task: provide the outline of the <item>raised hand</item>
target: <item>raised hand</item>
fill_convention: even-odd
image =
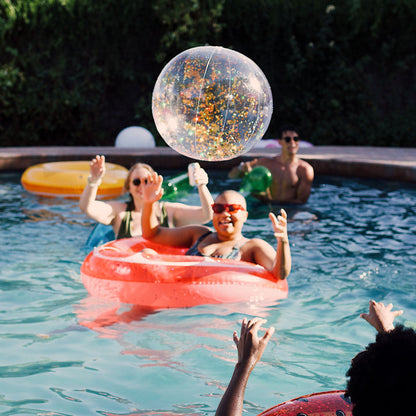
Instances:
[[[281,239],[283,241],[288,241],[287,226],[287,214],[285,210],[281,209],[280,213],[281,214],[276,217],[273,213],[269,213],[269,218],[271,219],[274,231],[274,235],[277,239]]]
[[[196,184],[197,186],[206,185],[207,185],[209,180],[206,171],[198,165],[196,165],[192,172],[193,176],[193,180]]]
[[[274,327],[267,328],[263,337],[259,338],[258,333],[259,327],[267,321],[261,318],[254,318],[249,321],[244,317],[241,327],[240,338],[234,331],[233,338],[238,350],[238,362],[235,367],[234,373],[217,409],[216,416],[242,416],[244,394],[249,376],[256,364],[260,359],[274,331]]]
[[[156,202],[156,201],[160,200],[163,195],[163,187],[162,189],[163,177],[155,173],[151,174],[149,173],[144,184],[143,183],[142,196],[144,201],[150,203]]]
[[[392,311],[393,305],[391,303],[386,306],[381,302],[377,302],[373,300],[370,300],[369,305],[369,313],[363,313],[359,316],[364,319],[369,323],[379,332],[387,332],[395,328],[393,324],[395,317],[403,314],[403,310]]]
[[[249,321],[244,317],[241,327],[240,336],[239,338],[236,331],[233,334],[233,338],[238,350],[238,363],[249,366],[250,371],[252,370],[261,357],[266,347],[268,342],[275,330],[273,327],[267,329],[263,337],[259,338],[258,335],[258,331],[262,325],[268,321],[261,318],[254,318]]]
[[[96,181],[100,179],[104,176],[106,171],[105,162],[105,156],[103,155],[99,155],[95,156],[90,163],[90,174],[92,181]]]

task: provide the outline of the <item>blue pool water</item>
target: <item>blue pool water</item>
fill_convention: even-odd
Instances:
[[[244,316],[264,316],[277,330],[249,381],[245,405],[246,415],[254,415],[279,402],[308,393],[345,387],[345,374],[351,358],[374,338],[374,330],[357,315],[367,309],[369,298],[391,303],[406,312],[397,321],[415,326],[416,318],[415,294],[416,284],[416,186],[392,182],[366,181],[324,177],[316,179],[309,202],[301,207],[287,206],[293,269],[288,281],[290,290],[288,298],[270,306],[240,304],[226,305],[206,305],[185,309],[168,309],[149,314],[129,305],[112,304],[89,297],[80,279],[80,267],[87,253],[83,247],[94,224],[78,210],[77,201],[41,198],[25,192],[19,182],[19,175],[3,173],[0,177],[0,239],[2,250],[0,258],[0,341],[0,415],[206,415],[213,414],[232,373],[237,354],[231,337]],[[259,236],[275,244],[267,214],[270,208],[250,199],[250,216],[245,228],[247,236]],[[224,180],[219,173],[210,173],[210,188],[216,193],[225,188],[238,189],[238,181]],[[183,200],[196,203],[198,195],[190,194]]]

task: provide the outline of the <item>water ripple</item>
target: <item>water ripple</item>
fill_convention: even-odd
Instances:
[[[4,366],[0,366],[0,378],[5,378],[26,377],[31,375],[54,371],[58,368],[75,367],[82,367],[83,362],[79,361],[66,361],[62,362],[54,361],[39,361],[37,362],[20,364],[16,364]]]
[[[249,218],[245,226],[246,236],[263,238],[275,247],[276,242],[268,215],[283,207],[288,213],[288,225],[293,261],[288,298],[270,305],[235,304],[227,305],[202,305],[195,308],[148,311],[136,306],[92,301],[81,282],[80,267],[86,254],[82,248],[94,223],[79,212],[76,201],[40,198],[23,191],[17,175],[0,175],[0,241],[3,251],[0,261],[0,336],[3,351],[0,374],[3,380],[0,416],[20,414],[81,416],[158,414],[173,415],[205,415],[213,413],[232,373],[237,354],[231,335],[239,326],[243,317],[263,316],[277,330],[250,380],[245,408],[247,415],[254,415],[279,402],[307,393],[344,387],[346,370],[352,357],[373,339],[374,334],[358,315],[367,309],[369,298],[392,302],[406,312],[398,321],[410,324],[416,322],[416,307],[414,302],[416,265],[416,188],[399,183],[316,177],[309,202],[302,206],[266,205],[248,197]],[[238,181],[225,180],[219,172],[209,172],[211,189],[215,195],[225,189],[238,187]],[[197,204],[199,200],[196,191],[180,201]],[[86,319],[94,313],[97,319],[90,322]]]

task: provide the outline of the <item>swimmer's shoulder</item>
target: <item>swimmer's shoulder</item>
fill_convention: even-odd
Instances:
[[[311,180],[314,178],[314,170],[312,166],[306,161],[302,159],[299,159],[298,168],[298,173],[299,171],[302,175],[302,176],[306,177]]]

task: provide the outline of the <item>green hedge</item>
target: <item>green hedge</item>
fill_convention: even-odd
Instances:
[[[164,143],[155,129],[151,113],[151,95],[156,78],[166,63],[178,53],[191,47],[208,44],[232,48],[250,57],[260,66],[271,84],[275,105],[274,116],[265,138],[275,137],[280,124],[293,123],[302,127],[305,138],[316,144],[406,146],[415,147],[416,127],[415,79],[416,69],[416,2],[409,0],[349,0],[330,3],[320,0],[129,0],[0,0],[0,146],[60,145],[113,145],[118,132],[129,125],[140,125],[152,131],[160,145]]]

